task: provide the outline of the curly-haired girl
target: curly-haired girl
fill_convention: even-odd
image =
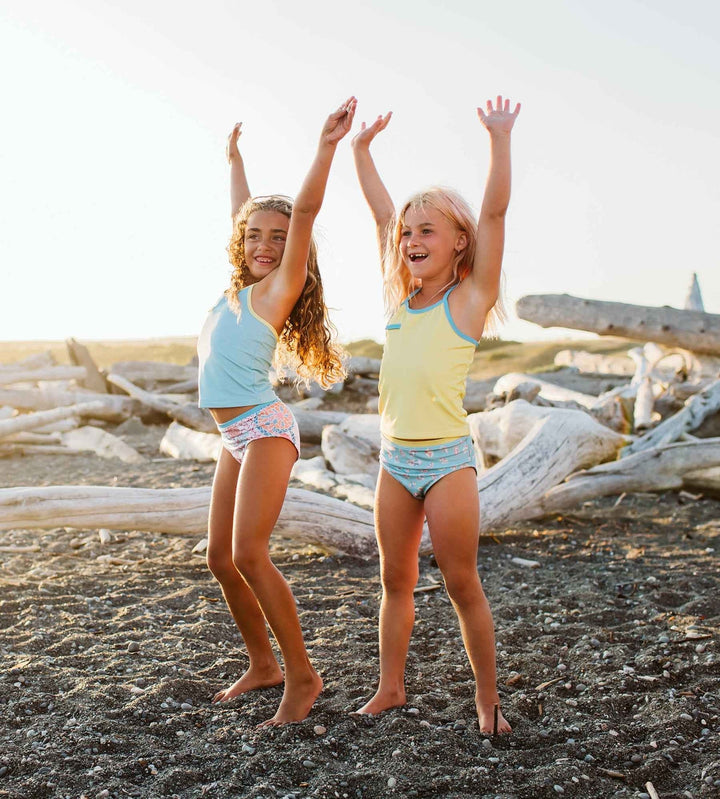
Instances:
[[[233,271],[230,287],[209,314],[198,340],[200,406],[209,409],[218,425],[223,445],[214,477],[209,518],[208,566],[220,585],[247,648],[249,664],[244,674],[230,687],[216,694],[213,701],[225,701],[247,691],[283,683],[283,672],[273,652],[266,627],[266,620],[279,645],[285,667],[283,698],[274,716],[263,724],[276,725],[305,719],[322,688],[322,679],[308,660],[292,590],[269,558],[269,539],[282,506],[292,467],[299,455],[299,430],[290,409],[275,396],[267,375],[277,349],[280,361],[294,364],[301,379],[313,377],[322,385],[328,385],[343,377],[343,365],[328,323],[312,235],[313,222],[320,209],[336,146],[351,128],[356,102],[352,97],[326,120],[314,161],[294,204],[278,196],[251,199],[237,142],[241,126],[235,126],[228,143],[234,223],[229,252]]]
[[[380,375],[381,465],[375,500],[376,532],[380,549],[383,592],[380,613],[380,679],[377,692],[358,712],[374,714],[405,703],[404,670],[414,618],[413,590],[418,577],[417,551],[426,517],[435,555],[460,624],[462,637],[476,681],[475,703],[481,732],[508,733],[511,728],[500,712],[497,688],[493,620],[477,571],[479,507],[474,454],[463,407],[466,379],[478,340],[500,309],[498,305],[504,240],[504,219],[510,196],[510,136],[520,105],[510,112],[509,103],[498,96],[495,106],[488,100],[486,112],[478,108],[479,118],[490,134],[491,166],[479,218],[474,218],[467,204],[455,192],[435,188],[411,198],[397,214],[370,155],[370,142],[390,121],[390,114],[361,129],[352,142],[360,184],[376,221],[389,321]]]

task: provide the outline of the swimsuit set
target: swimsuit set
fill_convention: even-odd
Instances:
[[[292,442],[300,454],[300,437],[297,423],[291,411],[274,393],[268,375],[278,341],[277,331],[252,308],[252,284],[239,292],[239,313],[231,309],[224,294],[209,313],[198,338],[199,378],[199,408],[225,408],[253,405],[249,410],[226,422],[218,424],[223,445],[239,463],[249,443],[260,438],[284,438]]]
[[[446,475],[467,467],[477,470],[474,450],[463,406],[467,376],[478,342],[459,330],[453,321],[448,302],[449,295],[458,286],[452,286],[437,303],[421,309],[409,308],[410,295],[396,311],[386,329],[386,341],[380,374],[380,404],[382,443],[380,457],[381,467],[400,483],[417,499],[423,499],[432,486]]]

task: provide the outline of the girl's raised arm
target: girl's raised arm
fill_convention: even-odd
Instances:
[[[229,136],[226,151],[227,158],[230,165],[230,188],[231,216],[233,220],[240,207],[251,197],[244,166],[244,162],[239,150],[238,141],[241,134],[242,121],[235,124]]]
[[[498,96],[494,108],[492,101],[487,100],[487,110],[477,109],[478,116],[490,135],[491,154],[490,167],[478,223],[477,244],[474,266],[471,275],[476,288],[481,293],[488,312],[492,308],[498,297],[504,246],[505,218],[510,198],[511,172],[510,142],[512,129],[521,107],[519,103],[510,112],[510,101]]]
[[[288,316],[303,290],[307,275],[307,265],[314,221],[321,208],[331,165],[333,160],[337,144],[351,129],[357,100],[352,96],[329,116],[323,127],[315,158],[293,205],[286,243],[281,263],[276,272],[269,276],[268,295],[277,308],[286,308]]]
[[[380,252],[382,259],[385,250],[387,230],[394,220],[394,205],[390,196],[380,177],[370,152],[370,144],[378,133],[386,128],[392,116],[392,111],[385,116],[380,116],[368,127],[363,121],[360,132],[352,139],[352,145],[356,169],[362,191],[373,215],[375,221]]]

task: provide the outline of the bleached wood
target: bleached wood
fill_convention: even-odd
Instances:
[[[82,382],[85,387],[99,393],[107,393],[107,387],[105,380],[87,347],[78,342],[73,338],[68,338],[65,343],[70,359],[75,365],[84,367],[86,370],[86,375]]]
[[[301,441],[308,443],[320,443],[321,441],[323,428],[328,425],[333,425],[340,424],[350,415],[344,412],[324,411],[309,411],[298,407],[294,405],[289,405],[297,421],[300,432]]]
[[[493,393],[497,395],[508,394],[521,384],[526,383],[537,385],[541,388],[538,396],[551,401],[573,401],[584,407],[590,408],[597,402],[597,397],[568,389],[532,376],[520,373],[507,373],[498,379],[493,388]]]
[[[585,299],[563,294],[559,295],[531,295],[521,298],[516,305],[517,315],[522,319],[547,327],[557,326],[594,332],[603,335],[618,336],[680,347],[704,354],[720,355],[720,315],[662,307],[642,306]]]
[[[670,443],[679,439],[682,434],[692,431],[700,425],[707,416],[720,410],[720,380],[717,380],[700,392],[689,399],[684,408],[662,422],[653,429],[624,449],[621,457],[626,458],[636,453]]]
[[[102,411],[105,407],[105,402],[87,402],[60,408],[17,416],[10,419],[0,420],[0,439],[6,436],[25,431],[36,430],[47,427],[52,424],[70,417],[85,416],[92,416],[98,411]]]
[[[120,388],[132,397],[152,409],[166,414],[171,418],[187,427],[207,433],[217,432],[217,427],[211,415],[207,410],[199,408],[194,404],[177,404],[158,397],[150,392],[140,388],[124,377],[115,373],[111,373],[106,376],[108,382]]]
[[[690,284],[684,305],[684,309],[688,310],[704,312],[704,305],[701,291],[696,273],[693,272]]]
[[[324,428],[322,435],[322,450],[324,456],[336,474],[347,475],[359,473],[366,474],[376,477],[379,471],[378,450],[365,440],[353,437],[344,433],[335,425],[329,425]]]
[[[652,426],[652,414],[655,397],[653,391],[652,368],[653,364],[646,355],[646,348],[635,347],[629,350],[627,355],[634,361],[636,368],[631,383],[636,389],[633,417],[633,427],[636,432],[641,432]]]
[[[576,367],[580,372],[589,373],[596,373],[610,375],[624,375],[631,376],[635,370],[635,365],[627,355],[619,353],[610,355],[598,353],[594,353],[578,350],[567,349],[559,351],[555,356],[553,363],[557,366]]]
[[[100,457],[108,459],[118,459],[126,463],[138,464],[145,463],[147,459],[136,450],[117,437],[99,428],[86,426],[62,434],[62,440],[63,444],[73,450],[86,451],[92,451]]]
[[[378,451],[381,445],[380,418],[378,414],[369,413],[367,414],[350,414],[338,424],[340,431],[352,437],[364,440]]]
[[[42,411],[92,402],[97,403],[92,413],[92,417],[118,423],[123,421],[131,415],[134,403],[129,398],[116,395],[104,395],[83,391],[66,391],[46,387],[39,389],[0,389],[0,404],[9,405],[19,410],[28,411]]]
[[[380,359],[376,359],[362,356],[352,356],[348,359],[347,366],[348,375],[356,375],[366,377],[375,377],[379,375],[380,367],[381,363]]]
[[[35,454],[46,455],[76,455],[81,454],[81,451],[60,445],[46,445],[11,443],[4,443],[4,441],[0,441],[0,456],[17,455],[31,455]]]
[[[197,380],[197,366],[185,366],[163,362],[147,361],[123,361],[114,363],[110,371],[115,375],[119,375],[133,383],[145,381],[162,382],[176,382]]]
[[[683,486],[690,490],[706,492],[715,495],[720,494],[720,466],[704,469],[700,469],[687,472],[683,475]]]
[[[168,456],[179,459],[196,460],[205,462],[218,460],[222,447],[221,438],[217,434],[205,433],[192,429],[173,421],[169,426],[160,443],[160,451]]]
[[[18,369],[11,371],[0,371],[0,385],[10,385],[20,383],[31,383],[39,381],[83,380],[87,374],[85,367],[75,366],[50,366],[48,367],[27,370],[29,369]]]
[[[0,364],[0,372],[29,369],[37,369],[55,366],[57,362],[53,354],[49,351],[34,354],[12,363]]]
[[[478,478],[480,501],[480,532],[505,526],[515,521],[532,518],[538,502],[547,491],[578,469],[614,458],[626,439],[599,424],[585,412],[556,409],[545,418],[539,419],[522,440],[506,457]]]
[[[467,418],[472,438],[483,459],[484,468],[489,468],[510,453],[522,440],[539,419],[544,418],[557,410],[550,407],[533,405],[521,398],[494,410],[470,414]]]
[[[162,489],[112,488],[97,486],[52,486],[0,489],[0,530],[17,529],[39,529],[66,526],[81,529],[109,528],[115,530],[135,530],[176,534],[206,534],[210,488]],[[362,557],[376,555],[376,548],[372,513],[349,503],[301,489],[289,488],[274,533],[305,543]]]
[[[533,405],[522,399],[517,399],[500,408],[485,412],[468,415],[468,422],[472,436],[478,450],[482,452],[486,467],[508,456],[511,451],[522,442],[538,421],[552,415],[561,418],[566,417],[573,420],[577,414],[586,415],[584,411],[580,411]],[[587,416],[587,421],[584,425],[587,432],[594,431],[597,436],[607,438],[618,450],[626,441],[625,437],[615,433],[598,422],[591,416]]]
[[[644,450],[615,462],[601,464],[572,476],[564,483],[554,487],[536,503],[528,505],[528,511],[534,513],[553,512],[577,506],[585,501],[602,496],[633,492],[656,491],[683,488],[685,474],[720,466],[720,438],[667,444]]]
[[[44,444],[61,445],[61,437],[59,433],[20,432],[15,434],[3,437],[1,443],[30,444]]]

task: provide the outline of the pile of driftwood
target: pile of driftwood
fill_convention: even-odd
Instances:
[[[566,510],[603,495],[670,490],[720,494],[720,316],[702,312],[601,303],[564,296],[524,297],[518,304],[518,316],[543,325],[570,327],[650,342],[613,358],[569,351],[558,353],[555,371],[540,375],[507,374],[493,381],[468,381],[466,408],[481,467],[478,480],[482,512],[481,531],[502,529],[517,521]],[[138,463],[145,458],[108,430],[134,416],[170,420],[160,448],[167,457],[216,460],[221,444],[209,412],[197,408],[197,368],[150,362],[124,362],[101,374],[81,345],[71,339],[67,344],[74,366],[58,366],[45,356],[0,369],[0,454],[85,451]],[[278,380],[278,392],[293,405],[304,444],[320,445],[322,454],[298,462],[292,475],[307,488],[289,490],[277,532],[298,540],[365,557],[375,552],[371,507],[380,441],[379,418],[376,412],[379,360],[351,357],[347,382],[332,389],[332,393],[344,392],[363,413],[324,410],[328,396],[315,386],[303,400],[292,385]],[[57,486],[41,488],[21,487],[0,490],[0,529],[58,526],[204,533],[210,489],[145,489]],[[431,548],[426,536],[422,550]]]

